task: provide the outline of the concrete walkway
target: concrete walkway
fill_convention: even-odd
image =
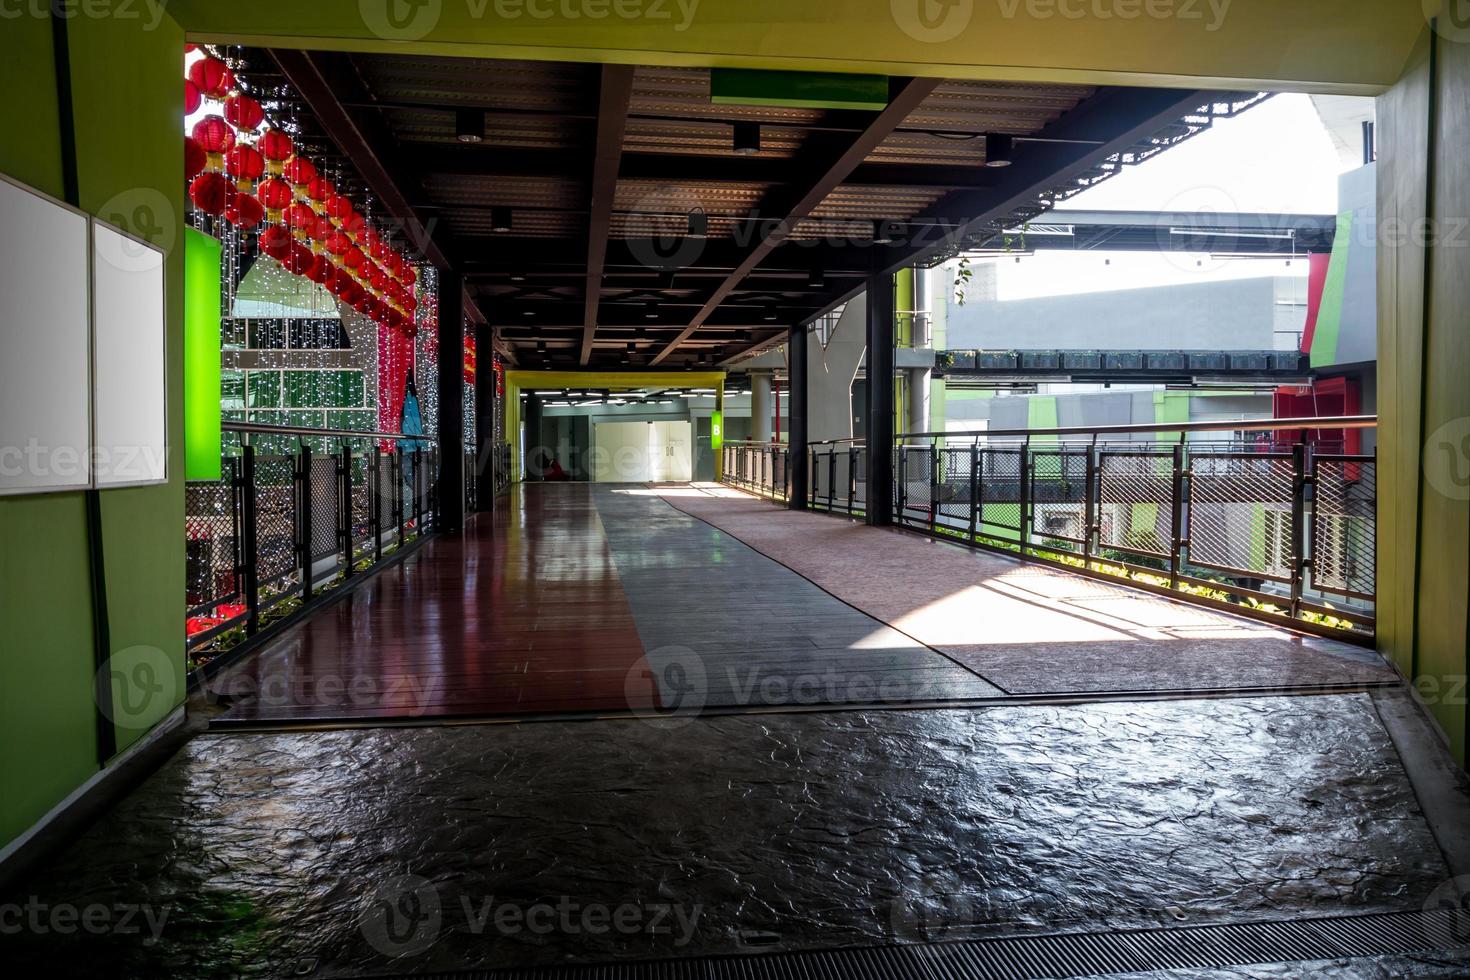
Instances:
[[[803,576],[827,592],[968,667],[1010,694],[1260,690],[1398,683],[1398,675],[1374,653],[1346,643],[1311,638],[1268,625],[1054,569],[948,543],[901,530],[881,530],[829,515],[790,511],[750,495],[717,485],[662,487],[659,493],[673,506],[712,525]]]

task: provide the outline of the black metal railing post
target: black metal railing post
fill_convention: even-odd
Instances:
[[[940,450],[936,442],[931,442],[929,449],[929,476],[930,488],[929,527],[932,533],[936,528],[939,503],[940,475]]]
[[[402,547],[405,541],[407,510],[404,498],[405,484],[404,471],[405,453],[401,444],[394,449],[394,462],[390,467],[393,479],[393,515],[396,528],[396,545]]]
[[[255,452],[254,445],[246,444],[243,449],[243,455],[241,460],[239,505],[241,517],[242,590],[247,610],[246,634],[254,634],[259,628],[259,563]]]
[[[969,539],[973,541],[977,537],[979,510],[979,474],[980,460],[978,442],[972,442],[970,449],[969,487],[968,498],[969,509],[968,532]]]
[[[303,441],[297,458],[296,493],[297,516],[296,525],[299,538],[297,543],[298,555],[298,567],[302,570],[301,593],[303,603],[310,599],[312,592],[312,526],[311,475],[312,457],[310,445]]]
[[[1307,565],[1304,546],[1305,536],[1307,476],[1306,472],[1307,450],[1303,443],[1297,442],[1292,451],[1293,480],[1291,520],[1291,581],[1290,614],[1293,621],[1300,618],[1303,591]]]
[[[1097,477],[1096,434],[1086,450],[1084,496],[1083,553],[1085,567],[1091,567],[1094,550],[1094,542],[1099,532],[1098,520]]]
[[[1185,452],[1184,443],[1185,435],[1181,432],[1180,441],[1172,448],[1171,505],[1170,588],[1175,591],[1179,588],[1183,539],[1183,532],[1185,484]]]
[[[372,494],[371,511],[371,520],[374,542],[374,562],[383,560],[382,539],[384,524],[382,506],[382,463],[383,457],[381,445],[374,445],[370,485]]]
[[[834,447],[829,454],[828,464],[828,490],[827,509],[832,510],[834,505],[835,495],[836,451]]]
[[[353,547],[354,538],[353,517],[353,481],[352,477],[353,459],[350,445],[344,440],[341,446],[339,473],[339,544],[342,550],[344,565],[344,577],[350,577],[354,574]]]
[[[1032,465],[1030,447],[1030,436],[1027,435],[1022,446],[1018,470],[1019,478],[1018,496],[1019,500],[1018,542],[1021,554],[1025,555],[1029,548],[1029,530],[1031,521],[1032,499],[1031,487]]]

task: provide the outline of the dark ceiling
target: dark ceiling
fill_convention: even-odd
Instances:
[[[501,349],[524,366],[669,368],[724,364],[771,344],[861,290],[869,274],[947,255],[1039,213],[1057,201],[1242,109],[1259,95],[895,78],[883,112],[712,104],[709,70],[275,51],[267,58],[385,207],[423,235],[427,259],[463,272],[467,297],[496,330]],[[1016,136],[1011,167],[986,167],[986,134]],[[461,108],[484,114],[484,140],[473,144],[456,138]],[[736,122],[760,125],[760,151],[740,155],[732,148]],[[706,233],[691,235],[691,211],[705,215]]]

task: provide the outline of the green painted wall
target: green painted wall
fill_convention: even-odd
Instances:
[[[184,578],[182,540],[181,368],[182,86],[182,33],[170,19],[77,16],[70,19],[72,76],[78,135],[80,202],[83,209],[123,223],[169,249],[169,328],[170,482],[167,486],[108,491],[102,499],[113,646],[125,677],[136,678],[133,668],[145,663],[154,676],[149,697],[130,690],[134,709],[117,727],[118,749],[126,748],[182,700]],[[84,497],[78,493],[0,499],[0,644],[0,829],[0,845],[14,838],[96,771],[92,635]],[[30,15],[6,19],[0,71],[0,132],[0,171],[55,196],[64,196],[50,19]]]
[[[1431,235],[1381,236],[1379,247],[1378,637],[1381,650],[1416,682],[1462,764],[1466,761],[1467,590],[1470,576],[1470,389],[1464,379],[1470,375],[1470,278],[1465,275],[1465,251],[1451,234],[1442,247]],[[1470,207],[1470,186],[1464,179],[1463,159],[1470,148],[1470,46],[1425,32],[1402,80],[1379,101],[1378,226],[1416,228],[1453,229]]]

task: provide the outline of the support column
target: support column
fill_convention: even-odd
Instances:
[[[477,364],[475,384],[475,412],[476,426],[475,439],[476,461],[476,508],[479,513],[494,513],[496,501],[497,457],[495,439],[496,399],[496,377],[494,369],[494,330],[488,323],[481,323],[476,329],[476,351],[486,355],[484,362]]]
[[[752,421],[751,436],[752,441],[760,443],[768,443],[772,441],[772,373],[768,371],[750,371],[752,389],[751,404]]]
[[[543,477],[541,458],[545,449],[543,435],[543,413],[540,397],[533,392],[527,398],[524,413],[525,430],[523,443],[524,467],[523,480],[530,482],[540,482]]]
[[[876,273],[869,276],[866,290],[867,304],[866,460],[867,464],[866,517],[869,526],[887,526],[892,524],[893,489],[894,405],[894,356],[895,290],[892,275]]]
[[[808,461],[808,387],[809,361],[807,329],[802,325],[791,329],[788,336],[789,414],[788,467],[790,486],[788,508],[795,510],[807,510]]]
[[[464,308],[464,289],[461,274],[450,270],[441,270],[439,280],[438,329],[438,440],[439,446],[438,529],[451,534],[463,529],[465,504],[464,467],[464,337],[463,330]]]

